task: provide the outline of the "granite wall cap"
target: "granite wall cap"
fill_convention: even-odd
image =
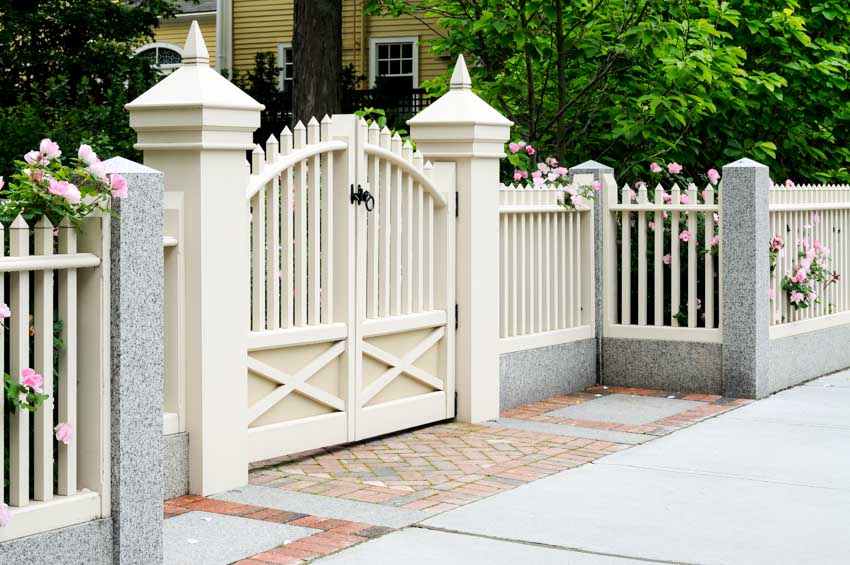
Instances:
[[[743,158],[723,166],[723,169],[730,168],[759,168],[768,169],[768,166],[748,158]]]
[[[118,156],[107,160],[102,163],[107,173],[132,174],[143,174],[147,173],[154,174],[162,174],[162,172],[131,160]]]
[[[570,171],[577,170],[582,170],[599,169],[608,171],[612,173],[614,169],[611,167],[600,163],[594,160],[590,160],[575,166],[569,168]]]

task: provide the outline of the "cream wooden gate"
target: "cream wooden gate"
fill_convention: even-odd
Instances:
[[[454,416],[454,219],[454,167],[448,163],[427,164],[398,137],[349,116],[337,116],[282,132],[280,143],[271,136],[264,153],[259,147],[254,151],[247,194],[251,208],[251,325],[246,363],[248,386],[247,418],[250,462],[314,448],[354,441]]]

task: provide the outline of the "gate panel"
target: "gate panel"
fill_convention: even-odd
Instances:
[[[453,167],[441,164],[437,174],[429,164],[426,168],[420,154],[414,155],[409,143],[404,144],[398,135],[391,137],[387,127],[380,132],[374,123],[367,132],[362,123],[358,139],[368,141],[362,146],[367,159],[365,171],[360,177],[371,198],[358,206],[357,221],[358,290],[355,339],[357,356],[355,438],[362,439],[452,417],[454,413],[454,184]]]
[[[347,201],[347,185],[353,177],[354,118],[341,116],[334,123],[327,117],[320,125],[314,118],[306,127],[299,123],[293,132],[283,129],[280,152],[273,136],[269,139],[265,156],[259,148],[255,149],[248,195],[251,205],[251,301],[252,323],[246,360],[248,401],[246,418],[250,462],[348,441],[353,437],[349,405],[352,394],[353,341],[350,330],[353,308],[353,263],[347,259],[353,254],[353,214]]]

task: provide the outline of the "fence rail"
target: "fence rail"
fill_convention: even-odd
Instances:
[[[165,368],[163,424],[165,434],[172,434],[186,431],[185,311],[185,286],[183,192],[167,192],[165,196],[164,209],[164,231],[163,242],[164,264],[164,348]]]
[[[554,186],[543,188],[503,185],[499,191],[501,279],[500,332],[502,353],[593,337],[593,215],[591,206],[571,211],[557,202],[564,187]],[[591,183],[591,178],[577,181]]]
[[[850,286],[845,278],[850,268],[850,248],[847,244],[850,231],[850,185],[802,185],[789,187],[774,184],[769,191],[770,225],[771,235],[784,238],[784,249],[779,252],[771,279],[771,288],[774,296],[771,320],[771,337],[780,337],[850,323]],[[791,303],[788,293],[781,288],[784,276],[793,276],[800,263],[800,254],[815,244],[815,241],[829,249],[827,269],[840,275],[840,279],[827,285],[817,284],[812,290],[818,297],[817,301],[808,308],[798,309]]]
[[[0,227],[0,276],[0,302],[7,302],[11,311],[3,337],[6,344],[0,351],[0,363],[13,380],[20,382],[22,370],[30,368],[44,377],[43,391],[48,397],[35,413],[19,409],[8,417],[9,429],[3,430],[4,422],[0,418],[0,468],[8,464],[8,496],[4,501],[11,507],[13,518],[10,525],[0,529],[0,542],[86,521],[108,514],[109,477],[108,472],[108,415],[103,407],[108,405],[108,261],[103,261],[109,251],[109,217],[86,218],[79,231],[65,222],[56,228],[44,217],[31,226],[20,216],[7,228]],[[67,445],[54,439],[54,429],[60,422],[71,425],[74,437]],[[9,288],[9,296],[2,296],[4,288]],[[10,352],[8,358],[3,358],[3,350]],[[3,462],[4,452],[8,452],[8,461]]]
[[[720,243],[717,228],[719,205],[715,203],[715,190],[709,185],[701,192],[693,185],[686,190],[674,185],[669,192],[659,185],[652,192],[642,183],[634,191],[628,184],[619,189],[612,175],[605,175],[603,185],[605,208],[605,243],[604,258],[607,274],[605,281],[606,336],[719,342],[721,338],[719,327],[719,311],[720,291],[718,281]]]

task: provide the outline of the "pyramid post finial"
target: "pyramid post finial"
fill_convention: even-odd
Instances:
[[[451,79],[450,84],[451,90],[463,89],[467,90],[472,88],[472,82],[463,55],[459,55]]]
[[[183,61],[183,65],[209,65],[209,53],[199,26],[196,20],[192,22],[184,48]]]

